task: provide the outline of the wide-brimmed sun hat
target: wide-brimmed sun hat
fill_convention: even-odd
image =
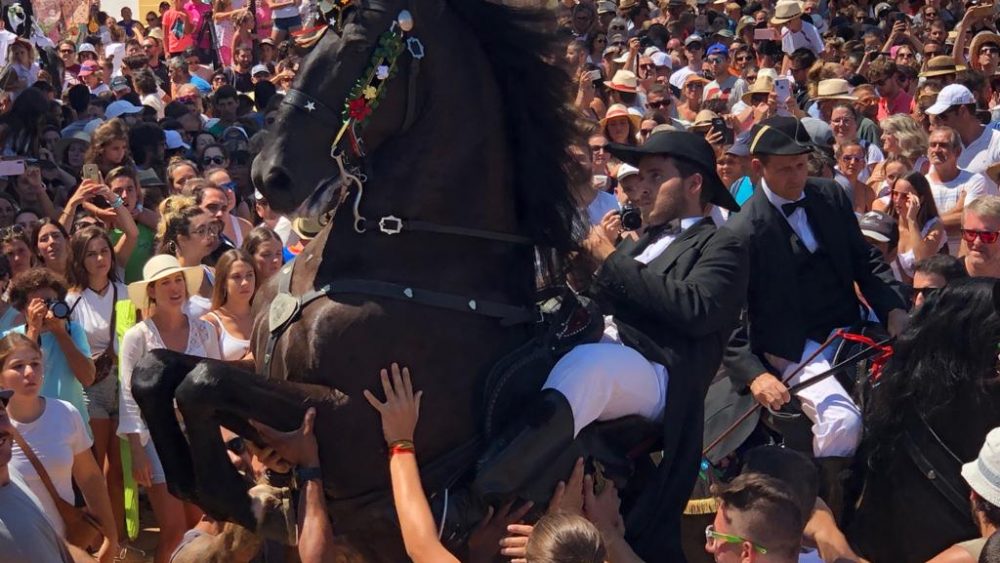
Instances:
[[[775,14],[770,21],[772,25],[781,25],[803,15],[802,6],[797,0],[780,0],[775,7]]]
[[[617,118],[628,118],[632,125],[633,131],[638,131],[641,124],[641,117],[629,112],[627,107],[622,104],[613,104],[608,109],[604,118],[600,120],[599,124],[602,131],[606,129],[607,123],[611,120]]]
[[[974,36],[970,43],[969,50],[969,65],[973,70],[982,71],[983,69],[979,62],[978,51],[984,46],[991,43],[1000,48],[1000,35],[989,31],[982,31]]]
[[[963,477],[975,493],[994,506],[1000,505],[1000,427],[990,431],[986,437],[977,459],[963,465],[961,471]]]
[[[301,239],[310,240],[315,238],[322,230],[323,226],[318,219],[307,217],[297,217],[292,220],[291,228]]]
[[[752,105],[751,99],[754,94],[769,94],[774,92],[774,79],[769,75],[759,75],[749,90],[742,95],[742,101],[748,105]]]
[[[850,85],[847,80],[836,78],[819,81],[817,89],[817,95],[813,98],[816,100],[857,101],[857,97],[850,94]]]
[[[923,72],[918,75],[923,78],[941,76],[952,74],[966,70],[966,66],[957,64],[953,57],[945,55],[941,55],[932,58],[928,61]]]
[[[629,93],[633,93],[637,92],[638,82],[637,76],[633,72],[626,70],[618,70],[614,75],[610,81],[605,81],[604,85],[613,90]]]
[[[180,272],[185,278],[188,296],[197,295],[201,286],[204,274],[203,266],[182,267],[176,257],[168,254],[160,254],[154,256],[147,261],[142,270],[142,280],[131,283],[127,286],[129,298],[138,309],[146,309],[149,305],[148,285],[152,283]]]
[[[706,109],[702,109],[697,113],[694,121],[690,128],[691,131],[698,132],[705,132],[712,127],[712,120],[719,117],[718,113]]]

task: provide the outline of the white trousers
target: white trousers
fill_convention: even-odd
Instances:
[[[647,361],[638,351],[617,342],[617,329],[610,323],[601,342],[577,346],[560,359],[549,374],[542,389],[555,389],[565,396],[571,407],[574,419],[574,437],[591,422],[611,420],[630,415],[638,415],[654,421],[662,417],[665,406],[668,375],[665,366]]]
[[[863,427],[860,410],[835,376],[831,376],[796,393],[802,404],[803,411],[812,423],[814,457],[848,457],[854,454],[860,442]],[[830,369],[836,350],[835,342],[815,358],[787,383],[791,386],[806,381]],[[767,355],[769,361],[777,368],[782,370],[782,381],[820,347],[820,343],[808,340],[798,363],[790,363]]]

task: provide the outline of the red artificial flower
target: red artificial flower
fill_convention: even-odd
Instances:
[[[371,114],[372,110],[367,101],[363,96],[354,99],[349,102],[348,112],[350,117],[356,121],[362,121]]]

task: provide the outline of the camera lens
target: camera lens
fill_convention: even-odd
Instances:
[[[68,319],[70,312],[69,307],[65,301],[54,299],[47,303],[49,309],[53,316],[59,319]]]
[[[638,229],[642,226],[642,220],[640,211],[637,207],[630,205],[625,205],[621,211],[621,221],[623,230],[630,231],[634,231]]]

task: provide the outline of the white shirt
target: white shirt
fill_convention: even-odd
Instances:
[[[974,173],[960,168],[957,176],[948,182],[940,183],[933,181],[930,174],[926,175],[939,213],[949,212],[957,206],[960,195],[964,194],[964,206],[967,206],[982,195],[998,195],[997,187],[982,174]]]
[[[790,55],[796,50],[800,48],[808,48],[817,55],[821,54],[824,50],[824,44],[820,35],[815,26],[803,20],[800,32],[793,32],[787,27],[782,27],[781,34],[782,49],[785,54]]]
[[[96,357],[104,353],[109,344],[110,326],[110,320],[115,306],[113,289],[109,286],[103,296],[88,288],[81,293],[71,292],[67,294],[67,303],[72,308],[71,319],[81,325],[86,333],[91,350],[91,354]],[[128,299],[127,287],[120,283],[115,283],[118,299],[123,300]],[[115,351],[118,351],[118,343],[116,338]]]
[[[958,167],[974,173],[985,174],[988,167],[1000,161],[1000,131],[991,127],[985,127],[981,135],[962,150],[958,158]]]
[[[120,364],[121,386],[119,396],[119,425],[117,431],[118,435],[124,437],[128,434],[139,434],[142,445],[149,443],[150,435],[131,392],[131,379],[134,368],[141,358],[151,350],[166,348],[155,324],[150,318],[138,323],[125,332],[121,343]],[[183,353],[213,359],[221,359],[221,352],[219,346],[219,338],[215,328],[210,322],[194,317],[188,316],[189,328],[188,343]]]
[[[781,205],[794,202],[779,196],[770,190],[765,179],[761,178],[760,185],[764,193],[768,200],[786,220],[805,246],[811,252],[815,252],[818,247],[818,243],[809,223],[805,210],[801,207],[796,208],[791,215],[786,216]],[[805,193],[799,199],[794,201],[799,201],[805,198]]]
[[[13,426],[17,429],[44,467],[60,497],[70,503],[74,502],[72,483],[72,469],[75,456],[90,449],[93,443],[84,425],[83,418],[77,409],[67,402],[51,398],[45,398],[44,410],[41,416],[33,422],[23,423],[11,420]],[[25,484],[41,503],[44,512],[61,537],[65,532],[65,525],[52,498],[35,469],[19,446],[14,443],[11,464],[23,478]]]
[[[698,216],[680,219],[680,232],[673,234],[667,234],[647,246],[635,259],[644,264],[648,264],[660,256],[667,248],[671,244],[680,237],[683,232],[703,219],[703,217]]]

